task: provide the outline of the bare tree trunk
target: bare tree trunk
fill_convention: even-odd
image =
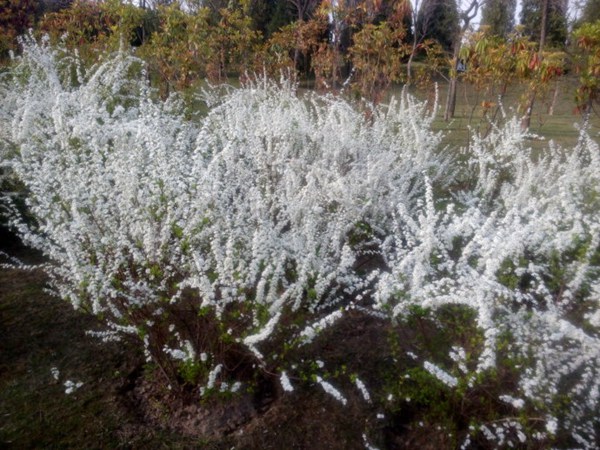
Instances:
[[[559,90],[559,82],[557,81],[555,85],[555,87],[552,101],[548,110],[548,114],[553,117],[554,111],[558,97]]]
[[[300,36],[297,30],[296,33],[296,39],[294,51],[294,67],[298,74],[299,72],[299,60],[300,52],[298,47],[300,43]],[[300,26],[302,25],[303,21],[303,16],[304,16],[303,12],[299,7],[298,9],[298,14],[297,21]]]
[[[523,132],[529,129],[531,120],[532,112],[536,97],[536,89],[534,88],[530,94],[525,109],[525,113],[521,121],[520,127]]]
[[[508,81],[505,80],[499,95],[498,98],[498,103],[491,118],[490,118],[488,126],[483,136],[483,138],[487,137],[492,130],[498,114],[502,108],[502,102],[506,94],[508,87]]]
[[[412,82],[412,64],[416,50],[417,45],[416,41],[416,37],[415,40],[414,40],[409,58],[407,62],[407,85],[410,85]],[[415,33],[416,35],[416,31],[415,29]]]
[[[429,7],[424,7],[421,0],[412,0],[413,5],[411,9],[411,18],[413,30],[411,50],[406,68],[407,72],[407,85],[412,84],[413,76],[412,65],[419,46],[423,41],[427,34],[427,30],[429,27],[429,23],[433,18],[431,11],[431,6],[435,4],[430,2]],[[420,23],[419,17],[422,16],[422,22]],[[404,1],[410,3],[409,0]]]
[[[537,93],[537,87],[534,85],[527,102],[524,115],[521,121],[520,127],[522,131],[528,130],[530,126],[532,113]],[[549,0],[543,0],[542,16],[541,21],[540,40],[538,52],[540,64],[541,64],[542,54],[545,44],[547,29],[548,10]]]
[[[453,66],[450,72],[450,78],[446,106],[444,116],[444,120],[447,121],[454,116],[456,104],[456,97],[458,77],[457,68],[458,60],[462,43],[462,39],[464,34],[468,28],[472,19],[476,17],[479,7],[486,0],[473,0],[467,9],[463,10],[460,15],[463,22],[459,32],[455,39],[453,47],[453,57],[452,62]]]
[[[457,70],[458,58],[460,50],[460,39],[458,39],[454,46],[453,58],[452,61],[453,67],[450,73],[449,87],[448,88],[446,106],[444,114],[444,120],[447,121],[454,117],[456,105],[456,101],[458,76]]]

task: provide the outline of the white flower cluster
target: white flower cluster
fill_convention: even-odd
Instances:
[[[339,390],[335,388],[332,384],[324,380],[319,376],[317,376],[316,382],[322,387],[325,392],[333,397],[343,405],[346,406],[347,400]]]
[[[193,310],[211,311],[204,316],[227,322],[233,342],[241,343],[261,361],[260,346],[280,330],[305,343],[341,317],[343,308],[352,297],[354,307],[368,306],[375,272],[364,274],[355,269],[366,260],[378,257],[376,248],[393,224],[388,212],[392,204],[401,198],[412,212],[425,183],[422,173],[443,184],[445,160],[436,153],[441,136],[430,131],[425,106],[407,97],[375,112],[369,124],[362,113],[341,99],[308,95],[298,98],[294,86],[263,81],[220,97],[201,123],[186,121],[177,100],[156,102],[144,79],[142,62],[121,52],[86,72],[69,54],[25,38],[23,56],[0,86],[4,99],[0,112],[3,146],[19,149],[9,156],[4,151],[2,164],[23,182],[28,192],[27,205],[36,222],[33,226],[14,214],[11,220],[27,243],[40,249],[54,262],[49,271],[57,295],[106,319],[111,332],[140,335],[148,354],[181,360],[207,353],[214,356],[208,340],[186,331],[206,325]],[[283,310],[289,315],[301,311],[307,325],[299,329],[280,327]],[[189,312],[164,331],[160,316]]]
[[[82,387],[84,383],[80,381],[76,381],[68,380],[64,382],[65,392],[66,395],[70,395],[81,387]]]
[[[391,318],[402,317],[412,304],[436,310],[446,305],[462,305],[476,312],[476,325],[483,331],[484,347],[477,357],[477,373],[496,367],[496,352],[499,336],[509,337],[511,357],[528,363],[520,365],[519,395],[523,402],[551,405],[559,394],[568,395],[571,401],[564,414],[553,422],[551,428],[568,430],[580,446],[593,448],[597,439],[596,429],[600,384],[600,329],[597,325],[600,239],[600,154],[598,143],[582,130],[578,144],[573,149],[560,149],[551,142],[546,151],[534,155],[521,131],[517,119],[512,119],[483,139],[475,138],[465,155],[466,165],[456,164],[457,176],[469,180],[470,188],[436,200],[433,194],[433,182],[427,187],[420,212],[409,214],[402,203],[395,210],[396,230],[382,247],[390,272],[380,277],[376,295],[378,310],[389,312]],[[451,355],[463,373],[471,379],[460,353],[453,351]],[[437,206],[439,201],[444,201],[444,209]]]
[[[426,360],[423,365],[424,365],[424,369],[436,378],[447,386],[452,387],[456,387],[458,384],[458,379],[442,369],[438,366]]]
[[[304,344],[310,343],[317,335],[317,334],[333,324],[343,316],[342,311],[337,310],[317,321],[319,322],[308,325],[305,329],[301,331],[300,336]]]
[[[521,409],[525,405],[525,401],[524,400],[519,398],[515,398],[509,395],[502,395],[498,398],[508,404],[512,405],[515,409]]]
[[[471,426],[471,432],[479,431],[482,435],[489,443],[494,444],[495,448],[517,448],[522,445],[528,440],[522,425],[518,422],[511,419],[506,420],[502,420],[489,424],[483,424],[476,427]],[[468,435],[466,439],[460,449],[469,448],[470,438]],[[543,437],[537,436],[538,440]]]
[[[282,371],[281,375],[280,376],[280,382],[282,387],[284,391],[289,392],[295,391],[285,371]]]
[[[222,372],[223,368],[223,364],[217,364],[209,373],[207,378],[207,382],[205,386],[200,386],[200,394],[202,397],[205,393],[210,391],[216,388],[218,376]],[[223,385],[223,383],[220,384]]]
[[[184,343],[183,349],[176,349],[170,348],[166,346],[163,349],[164,352],[169,355],[175,360],[186,361],[194,361],[196,358],[195,352],[191,343],[187,339]]]
[[[371,397],[369,392],[366,386],[363,381],[356,377],[354,381],[361,394],[363,398],[367,403],[371,403]]]

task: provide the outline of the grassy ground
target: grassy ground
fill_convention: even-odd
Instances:
[[[0,273],[0,328],[2,336],[0,343],[0,442],[18,447],[70,446],[89,434],[93,435],[99,445],[111,443],[105,432],[107,425],[98,421],[110,421],[118,419],[103,414],[101,419],[97,417],[103,410],[113,411],[94,391],[103,389],[108,379],[118,371],[119,361],[107,349],[98,347],[85,338],[83,325],[93,325],[89,317],[80,316],[70,308],[47,295],[44,291],[46,279],[41,270],[3,269]],[[62,382],[67,379],[83,381],[93,389],[81,389],[69,396],[65,395]],[[40,261],[38,256],[13,245],[6,250],[28,263]],[[50,372],[53,366],[61,371],[59,380],[55,380]],[[102,370],[108,366],[114,368],[114,372]],[[5,245],[10,237],[3,235]]]
[[[533,110],[530,127],[530,132],[541,137],[546,141],[551,140],[562,146],[571,146],[577,141],[578,133],[577,127],[583,124],[583,117],[575,111],[575,91],[577,87],[576,76],[562,78],[550,85],[546,91],[537,95]],[[447,92],[447,83],[441,79],[438,85],[439,109],[434,124],[435,128],[447,134],[446,142],[451,145],[465,146],[468,142],[469,134],[473,132],[484,133],[499,104],[497,94],[475,90],[469,83],[459,82],[457,97],[457,104],[454,118],[447,122],[443,120],[443,115]],[[502,104],[507,116],[522,115],[518,108],[527,90],[527,86],[513,85],[508,88]],[[600,115],[596,111],[590,115],[589,130],[591,134],[597,136],[600,131]],[[416,90],[412,92],[419,98],[431,101],[435,98],[434,91]],[[535,139],[531,141],[533,147],[541,148],[548,143]],[[392,94],[400,92],[393,89]],[[483,103],[488,101],[487,108]],[[496,117],[501,117],[500,111]]]

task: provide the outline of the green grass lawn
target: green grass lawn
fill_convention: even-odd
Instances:
[[[577,79],[573,75],[560,79],[549,86],[546,92],[536,96],[531,120],[530,131],[544,140],[532,139],[532,147],[542,147],[548,145],[542,141],[552,140],[562,146],[573,146],[578,139],[577,125],[583,125],[583,117],[575,111],[575,91],[577,87]],[[452,145],[463,146],[467,144],[470,132],[485,132],[498,104],[498,95],[476,90],[473,86],[465,82],[459,82],[455,115],[453,119],[447,122],[443,120],[447,91],[447,81],[438,80],[438,102],[439,106],[433,128],[446,133],[445,143]],[[511,85],[502,102],[503,108],[507,116],[521,115],[518,107],[528,87],[524,85]],[[589,131],[594,137],[600,133],[600,115],[593,111],[589,118]],[[419,98],[431,101],[435,98],[433,89],[427,91],[415,89],[411,91]],[[486,110],[482,105],[483,101],[494,102],[495,106]],[[391,90],[390,95],[399,94],[401,87],[397,87]],[[500,111],[496,117],[501,118]]]

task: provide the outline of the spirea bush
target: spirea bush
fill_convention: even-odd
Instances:
[[[475,313],[475,323],[482,336],[481,341],[448,343],[448,355],[441,365],[433,367],[426,360],[425,369],[449,387],[460,385],[465,392],[490,376],[508,370],[516,371],[515,383],[497,397],[510,406],[514,416],[495,420],[494,427],[474,422],[471,427],[482,434],[489,443],[502,447],[525,442],[525,434],[542,441],[560,435],[573,445],[594,449],[598,441],[598,403],[600,342],[598,338],[598,281],[600,256],[599,145],[582,130],[578,144],[572,149],[561,149],[552,144],[540,155],[532,155],[517,120],[512,119],[485,139],[474,139],[461,164],[454,167],[469,184],[453,193],[452,198],[436,199],[431,188],[426,189],[422,210],[412,215],[402,203],[390,212],[396,219],[396,229],[382,244],[382,254],[390,270],[379,277],[375,296],[376,306],[394,320],[406,320],[416,309],[434,312],[462,305]]]
[[[42,250],[52,260],[48,268],[54,290],[62,298],[103,318],[108,328],[99,334],[109,340],[125,334],[138,335],[147,353],[173,383],[181,377],[210,389],[227,389],[263,370],[270,372],[283,363],[272,359],[311,342],[319,331],[334,323],[351,304],[366,307],[377,276],[378,245],[394,225],[387,211],[399,197],[416,208],[427,178],[443,183],[449,178],[444,159],[437,155],[440,137],[429,130],[426,108],[407,97],[365,120],[364,115],[340,99],[309,95],[298,97],[293,86],[261,81],[228,94],[206,93],[210,111],[200,123],[185,121],[178,101],[157,102],[145,81],[142,62],[124,52],[110,57],[85,74],[73,56],[26,39],[23,55],[4,84],[3,128],[11,131],[10,141],[20,150],[9,166],[28,188],[27,205],[36,222],[31,225],[13,215],[12,222],[26,242]]]
[[[346,395],[328,378],[317,353],[308,363],[303,357],[317,336],[353,310],[401,328],[424,316],[442,331],[465,316],[464,331],[450,330],[437,351],[409,355],[417,366],[410,370],[425,400],[427,385],[465,399],[483,390],[494,398],[494,414],[472,415],[459,443],[500,447],[538,441],[593,448],[597,443],[600,354],[600,284],[598,280],[600,209],[600,157],[597,143],[582,130],[576,147],[565,150],[550,144],[545,151],[534,155],[515,118],[482,139],[474,138],[467,149],[444,151],[440,135],[431,131],[432,113],[407,94],[367,115],[341,98],[297,93],[292,84],[259,79],[239,89],[207,91],[204,96],[208,111],[200,120],[188,121],[176,96],[162,103],[147,85],[143,62],[124,52],[109,56],[85,72],[74,55],[25,39],[23,55],[2,79],[0,112],[3,166],[26,188],[29,220],[24,220],[5,195],[4,206],[24,241],[44,252],[53,290],[61,297],[103,319],[107,329],[93,332],[105,340],[133,336],[173,388],[192,389],[200,394],[239,391],[263,379],[276,380],[282,392],[292,391],[302,377],[346,405]],[[379,401],[360,378],[352,376],[353,383],[367,403]]]

